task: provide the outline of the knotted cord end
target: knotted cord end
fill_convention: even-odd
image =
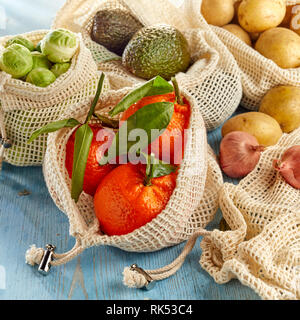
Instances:
[[[145,276],[137,271],[131,267],[126,267],[123,272],[123,281],[124,285],[130,288],[143,288],[147,286],[148,282]]]
[[[25,258],[26,263],[32,266],[36,265],[35,264],[39,265],[41,263],[44,253],[44,249],[40,248],[37,248],[36,245],[31,245],[29,249],[26,251]]]

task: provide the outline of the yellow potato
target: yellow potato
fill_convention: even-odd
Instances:
[[[279,86],[272,89],[266,94],[261,103],[259,111],[269,115],[276,119],[285,133],[289,133],[300,127],[300,88],[291,86]]]
[[[223,26],[227,24],[233,19],[234,15],[234,4],[233,0],[203,0],[202,3],[201,12],[208,24],[211,24],[217,26]]]
[[[255,45],[255,49],[267,58],[273,60],[279,67],[287,69],[288,68],[296,68],[300,66],[300,37],[294,32],[290,30],[285,28],[278,27],[268,30],[261,34]]]
[[[239,7],[238,13],[239,23],[244,30],[255,33],[264,31],[277,26],[282,22],[285,16],[286,12],[286,0],[243,0]]]
[[[248,33],[245,31],[239,26],[235,24],[229,24],[223,27],[223,28],[230,32],[239,38],[244,42],[250,46],[252,45],[251,39]]]
[[[234,131],[241,131],[246,132],[256,137],[260,145],[267,146],[275,145],[283,134],[281,129],[278,123],[275,119],[268,115],[263,113],[257,112],[250,112],[238,115],[230,119],[226,122],[222,128],[222,133],[223,137],[227,134]]]

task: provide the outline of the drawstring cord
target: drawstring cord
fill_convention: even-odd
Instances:
[[[125,267],[123,274],[123,282],[127,287],[132,288],[144,288],[150,290],[154,285],[155,281],[162,280],[168,278],[176,273],[181,267],[185,261],[186,258],[195,246],[197,239],[201,236],[207,237],[210,236],[211,232],[204,229],[197,232],[189,239],[184,248],[182,252],[173,262],[166,266],[162,268],[154,270],[144,270],[136,265],[132,265],[131,267]]]
[[[123,283],[130,288],[142,288],[151,289],[156,281],[162,280],[168,278],[176,273],[181,267],[185,261],[186,258],[195,246],[197,239],[201,236],[207,237],[210,236],[211,232],[204,229],[201,229],[193,235],[191,237],[187,242],[181,254],[171,263],[165,267],[154,270],[144,270],[136,265],[133,265],[124,269],[123,276]],[[75,258],[85,250],[86,246],[82,245],[82,239],[78,237],[74,246],[70,251],[60,254],[54,253],[55,247],[52,245],[47,245],[46,249],[38,248],[33,244],[26,252],[25,257],[26,263],[32,266],[39,265],[39,271],[44,274],[48,274],[51,266],[57,266],[65,264]]]
[[[26,263],[32,266],[39,265],[39,271],[45,274],[49,272],[51,266],[57,266],[65,264],[73,259],[83,252],[85,248],[82,244],[80,238],[77,238],[74,247],[69,251],[65,253],[60,254],[54,253],[55,246],[51,245],[47,245],[45,250],[41,248],[37,248],[36,245],[31,245],[31,247],[26,251],[25,258]]]

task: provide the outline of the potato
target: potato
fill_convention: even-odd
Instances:
[[[300,37],[294,32],[290,30],[285,28],[278,27],[268,30],[261,34],[255,45],[255,49],[267,58],[273,60],[279,67],[287,69],[288,68],[296,68],[300,66]]]
[[[267,114],[273,117],[280,125],[284,133],[289,133],[300,127],[300,88],[291,86],[279,86],[272,89],[266,94],[261,103],[259,111]]]
[[[262,32],[268,29],[276,27],[282,22],[285,16],[286,12],[286,4],[285,0],[243,0],[239,7],[238,13],[239,23],[244,30],[255,33],[258,32]]]
[[[298,5],[294,6],[293,6],[291,10],[291,14],[289,26],[290,29],[295,32],[299,35],[300,35],[300,6]]]
[[[244,42],[250,46],[252,45],[252,43],[249,34],[245,31],[239,26],[235,24],[229,24],[223,27],[223,28],[230,32],[239,38]]]
[[[275,119],[268,115],[263,113],[257,112],[248,112],[236,116],[230,119],[226,122],[222,128],[222,133],[223,137],[227,134],[234,131],[241,131],[246,132],[256,137],[260,145],[267,146],[275,145],[283,134],[281,129],[278,123]]]
[[[202,3],[201,12],[208,24],[211,24],[217,26],[223,26],[229,23],[233,19],[234,15],[234,1],[232,0],[203,0]]]

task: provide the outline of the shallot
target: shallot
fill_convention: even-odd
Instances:
[[[273,167],[282,175],[286,182],[296,189],[300,189],[300,146],[298,145],[290,148],[285,152],[281,159],[282,160],[274,160],[273,163]]]
[[[256,138],[248,133],[240,131],[235,131],[226,135],[223,139],[220,146],[220,164],[221,168],[226,175],[232,178],[242,178],[249,174],[256,166],[260,159],[261,153],[266,147],[260,146]]]

